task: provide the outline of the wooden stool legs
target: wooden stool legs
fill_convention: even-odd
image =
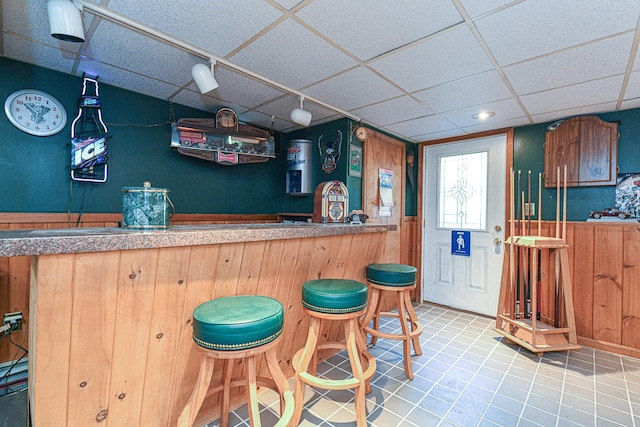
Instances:
[[[261,425],[259,413],[257,386],[261,385],[278,391],[280,398],[280,420],[275,426],[287,426],[294,412],[294,405],[293,396],[286,378],[280,368],[276,354],[277,345],[281,338],[279,338],[267,344],[250,349],[233,351],[222,351],[202,349],[203,354],[196,384],[188,401],[178,419],[177,427],[191,427],[208,392],[222,392],[220,416],[220,427],[228,427],[228,415],[230,411],[230,387],[245,386],[248,409],[251,425],[256,427]],[[271,378],[258,377],[256,358],[264,352]],[[210,388],[215,362],[218,358],[224,362],[221,382]],[[234,359],[245,359],[245,378],[232,378]]]
[[[371,334],[371,344],[375,346],[378,337],[403,341],[403,349],[404,365],[406,376],[410,379],[414,379],[411,362],[411,344],[416,355],[422,355],[419,338],[423,330],[422,326],[418,320],[410,299],[410,292],[415,286],[402,287],[386,286],[370,283],[370,300],[368,308],[362,321],[362,328],[365,333]],[[391,317],[400,319],[402,334],[396,334],[386,333],[379,330],[379,321],[380,317]],[[392,291],[396,293],[397,307],[398,313],[384,312],[381,311],[381,295],[383,291]],[[373,319],[373,327],[368,326]]]
[[[311,317],[309,332],[305,346],[294,355],[293,362],[295,373],[294,395],[295,407],[291,425],[298,425],[302,414],[306,385],[332,390],[354,389],[355,397],[356,419],[358,427],[366,427],[366,404],[365,395],[371,391],[370,380],[375,373],[376,367],[375,359],[366,349],[366,344],[357,318],[365,311],[345,314],[328,314],[311,311],[304,309]],[[353,377],[339,380],[320,378],[316,376],[317,351],[325,348],[347,350],[352,371]],[[319,344],[318,339],[322,329],[322,321],[327,319],[332,320],[344,320],[345,336],[346,343],[327,342]]]

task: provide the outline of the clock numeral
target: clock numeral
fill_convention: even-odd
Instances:
[[[21,100],[16,100],[16,104],[21,105],[25,103]]]

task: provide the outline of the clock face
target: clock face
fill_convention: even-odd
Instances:
[[[216,119],[218,127],[227,128],[236,128],[238,124],[238,119],[237,115],[234,111],[229,108],[220,108],[216,114]]]
[[[66,111],[60,102],[52,96],[42,91],[26,89],[18,91],[8,96],[5,102],[5,112],[9,120],[19,129],[27,133],[38,136],[47,136],[55,134],[61,131],[65,127],[67,119]]]
[[[356,138],[359,140],[364,142],[366,140],[367,136],[367,130],[365,127],[361,126],[359,126],[356,130]]]

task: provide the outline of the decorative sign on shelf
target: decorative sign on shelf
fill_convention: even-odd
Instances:
[[[239,123],[237,116],[230,108],[221,108],[213,119],[182,118],[172,125],[171,147],[176,149],[181,154],[226,165],[267,162],[270,158],[275,158],[275,141],[268,131],[249,125]]]

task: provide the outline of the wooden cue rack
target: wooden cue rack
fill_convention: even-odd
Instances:
[[[518,187],[515,193],[515,175],[512,168],[510,187],[512,195],[521,193],[521,197],[511,197],[509,213],[509,237],[505,242],[505,246],[496,324],[494,330],[502,335],[509,341],[516,343],[541,357],[546,351],[562,351],[578,349],[573,301],[566,240],[566,194],[567,168],[565,164],[564,168],[562,224],[560,222],[560,168],[557,169],[557,193],[555,237],[541,236],[541,202],[542,174],[539,175],[538,196],[537,235],[531,235],[531,215],[527,214],[530,204],[525,204],[524,192],[520,192],[520,173],[518,173]],[[548,255],[549,260],[555,260],[555,314],[552,325],[541,321],[538,317],[538,308],[539,259]],[[516,219],[515,202],[519,198],[522,204],[517,208],[521,212],[520,219]],[[531,192],[531,176],[529,171],[528,191]]]

